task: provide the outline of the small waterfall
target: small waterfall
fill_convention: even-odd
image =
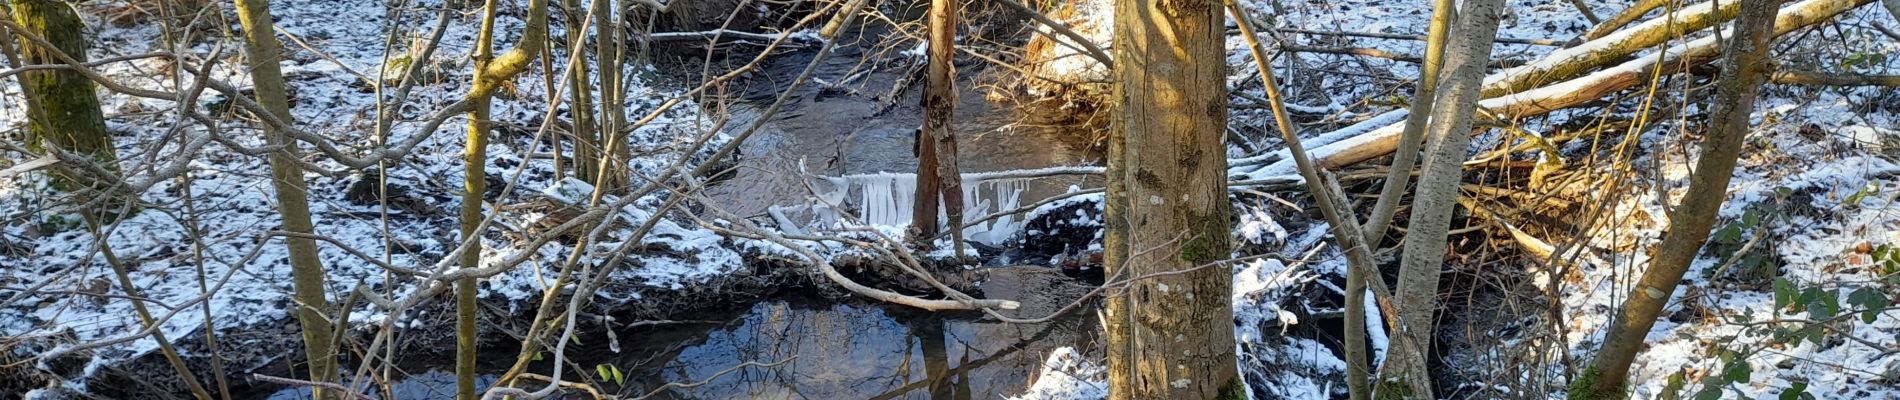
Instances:
[[[879,173],[820,178],[820,188],[812,206],[814,226],[833,226],[841,223],[836,211],[826,205],[843,205],[842,201],[856,191],[857,222],[865,225],[908,226],[912,221],[917,186],[915,174]],[[1027,189],[1030,178],[975,179],[965,176],[963,184],[964,218],[971,221],[998,212],[1013,210],[1021,206],[1023,194]],[[1016,233],[1023,224],[1012,214],[989,221],[969,224],[963,230],[966,239],[987,244],[998,245]],[[783,225],[789,225],[789,219],[775,212],[774,217]],[[939,211],[939,223],[948,222],[947,214]],[[789,226],[791,230],[801,231],[807,227]]]

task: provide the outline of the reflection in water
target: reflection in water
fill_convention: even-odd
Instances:
[[[1045,324],[1013,325],[891,306],[772,301],[759,303],[724,324],[676,325],[655,329],[633,328],[618,333],[622,353],[608,351],[607,337],[589,337],[568,347],[569,364],[565,380],[594,383],[603,394],[634,398],[675,383],[652,398],[659,399],[994,399],[1022,392],[1046,355],[1058,347],[1090,348],[1093,338],[1092,313],[1080,313]],[[453,397],[452,359],[421,360],[425,365],[408,369],[419,372],[391,385],[396,399],[439,399]],[[592,371],[600,364],[616,365],[625,375],[624,386],[602,381]],[[286,389],[267,396],[272,400],[309,399],[308,389]],[[489,349],[484,361],[512,358],[512,349]],[[477,387],[487,388],[498,371],[486,371]],[[776,365],[730,370],[749,361]],[[540,361],[530,370],[545,374],[552,366]],[[562,398],[592,398],[576,390]],[[526,381],[526,388],[539,388],[542,382]],[[385,398],[373,390],[371,396]]]
[[[840,399],[892,399],[899,398],[958,399],[994,398],[1020,392],[1045,354],[1055,347],[1077,344],[1081,337],[1049,338],[1051,331],[1073,332],[1077,329],[1018,329],[1023,327],[987,322],[957,320],[893,307],[834,305],[821,309],[805,309],[791,303],[773,302],[760,304],[731,326],[708,333],[702,343],[683,349],[660,369],[652,388],[668,382],[697,382],[746,361],[785,362],[773,368],[745,368],[698,386],[673,390],[668,394],[677,398]],[[621,359],[631,361],[644,356],[632,355]]]
[[[439,370],[433,369],[417,374],[407,376],[401,382],[391,385],[391,391],[396,395],[385,397],[376,385],[369,385],[366,394],[379,399],[446,399],[453,398],[456,392],[456,377],[450,365],[443,365],[444,369]],[[305,400],[313,398],[308,388],[292,388],[271,393],[266,399],[271,400]],[[496,380],[496,375],[479,375],[477,379],[477,388],[486,388]],[[340,376],[350,376],[354,371],[342,370]]]

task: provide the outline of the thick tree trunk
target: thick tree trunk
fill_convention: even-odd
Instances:
[[[951,124],[956,97],[954,89],[954,70],[957,6],[955,0],[932,0],[928,16],[929,37],[928,64],[926,71],[926,88],[922,98],[924,117],[923,135],[933,142],[935,177],[939,188],[935,191],[942,201],[944,213],[947,217],[946,227],[952,237],[956,258],[961,261],[964,257],[963,226],[963,190],[958,158],[958,146]],[[928,223],[934,225],[936,218],[933,212]]]
[[[78,72],[60,69],[21,72],[19,77],[30,115],[27,142],[30,151],[44,151],[49,147],[90,155],[98,162],[110,169],[117,170],[116,156],[94,88],[95,83]],[[55,50],[82,62],[87,61],[88,44],[83,33],[83,23],[66,2],[51,0],[13,0],[13,16],[18,23],[51,43],[56,49],[48,49],[26,40],[20,41],[22,59],[27,64],[64,64],[52,55]],[[96,182],[84,181],[79,177],[55,172],[56,187],[65,190],[79,190],[93,186]]]
[[[1644,343],[1647,335],[1707,238],[1727,194],[1727,188],[1749,129],[1749,120],[1758,92],[1771,68],[1766,59],[1774,31],[1773,22],[1780,0],[1741,0],[1742,10],[1724,56],[1725,66],[1718,80],[1711,125],[1686,193],[1670,218],[1670,226],[1654,252],[1647,270],[1628,296],[1592,365],[1573,385],[1571,399],[1622,398],[1630,365]]]
[[[1415,346],[1399,346],[1387,360],[1388,365],[1412,365],[1405,369],[1384,368],[1386,381],[1410,385],[1411,397],[1432,399],[1431,376],[1416,376],[1428,353],[1436,307],[1438,281],[1446,250],[1447,236],[1472,128],[1472,118],[1480,95],[1479,90],[1503,9],[1501,0],[1465,0],[1446,53],[1446,72],[1433,108],[1427,133],[1426,155],[1415,194],[1397,282],[1397,308],[1403,325],[1392,331]]]
[[[289,252],[297,317],[300,322],[311,380],[317,382],[335,382],[337,372],[333,342],[333,325],[325,314],[331,310],[325,295],[325,271],[312,238],[286,237],[285,242]],[[285,121],[291,121],[286,88],[279,66],[280,44],[275,35],[268,0],[236,0],[236,9],[245,34],[247,58],[253,81],[256,100],[278,118]],[[267,144],[285,147],[269,156],[273,184],[278,198],[278,207],[282,216],[284,231],[314,235],[303,172],[295,160],[299,157],[299,144],[280,131],[266,126],[264,133]],[[312,387],[315,398],[336,398],[339,394],[321,387]]]
[[[1223,6],[1219,0],[1188,0],[1172,1],[1115,0],[1115,72],[1119,79],[1116,128],[1124,143],[1109,172],[1120,184],[1110,186],[1108,200],[1127,203],[1111,205],[1111,216],[1106,242],[1113,251],[1111,276],[1119,281],[1163,272],[1180,274],[1132,281],[1119,295],[1111,296],[1105,320],[1108,335],[1110,396],[1117,399],[1191,399],[1242,398],[1245,394],[1235,365],[1230,268],[1215,262],[1230,257],[1231,211],[1226,189],[1224,142],[1226,103]]]

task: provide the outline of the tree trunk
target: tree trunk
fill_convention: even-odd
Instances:
[[[599,186],[600,136],[594,116],[595,111],[592,99],[593,87],[588,67],[585,61],[587,53],[586,32],[579,30],[584,22],[586,12],[581,6],[579,0],[563,0],[563,11],[566,15],[564,33],[572,73],[568,78],[569,104],[572,126],[570,134],[573,138],[575,176],[585,182]]]
[[[1348,264],[1346,273],[1344,331],[1343,337],[1349,399],[1364,400],[1372,397],[1366,338],[1366,293],[1370,277],[1380,297],[1389,297],[1383,281],[1377,276],[1367,239],[1372,235],[1362,233],[1350,207],[1340,200],[1344,196],[1329,179],[1324,179],[1305,151],[1288,112],[1270,65],[1268,53],[1258,39],[1242,7],[1236,1],[1228,0],[1227,5],[1248,45],[1256,64],[1275,124],[1310,193],[1314,198]],[[1395,346],[1407,346],[1410,342],[1396,341]]]
[[[620,84],[623,70],[621,62],[623,49],[620,24],[625,16],[615,11],[621,10],[615,0],[595,0],[596,33],[595,53],[601,100],[598,122],[600,126],[600,139],[604,144],[601,155],[602,163],[596,185],[598,193],[612,193],[618,191],[628,184],[626,170],[629,153],[624,132],[626,113],[623,104],[624,87]]]
[[[296,314],[301,326],[310,377],[313,382],[335,382],[337,373],[333,340],[333,325],[325,314],[331,310],[325,295],[325,273],[313,240],[306,237],[286,237],[296,303]],[[279,66],[280,44],[275,36],[268,0],[235,0],[235,5],[245,36],[248,61],[257,102],[281,120],[291,121],[286,88]],[[266,144],[285,147],[270,154],[271,180],[276,192],[284,230],[295,233],[314,234],[307,198],[306,186],[301,167],[295,162],[300,156],[299,143],[281,132],[268,126],[264,129]],[[322,399],[335,398],[340,394],[321,387],[313,387],[313,397]]]
[[[459,213],[461,241],[474,243],[460,255],[459,266],[464,269],[479,269],[482,249],[479,227],[483,218],[483,195],[486,191],[485,163],[491,104],[491,96],[474,97],[473,109],[469,112],[464,155],[464,186]],[[474,400],[477,396],[475,385],[476,376],[475,365],[478,354],[477,339],[477,279],[470,277],[458,280],[455,284],[456,312],[456,398],[462,400]],[[488,66],[493,57],[494,26],[498,5],[496,0],[487,0],[483,8],[483,15],[473,54],[473,79],[476,83],[485,81]]]
[[[1502,0],[1466,0],[1446,54],[1446,74],[1434,104],[1427,134],[1426,155],[1415,194],[1397,284],[1397,305],[1402,325],[1393,331],[1393,335],[1403,335],[1412,346],[1398,346],[1386,360],[1389,365],[1412,365],[1403,369],[1385,369],[1385,382],[1408,385],[1413,398],[1432,398],[1431,376],[1416,376],[1429,353],[1440,272],[1446,250],[1448,232],[1472,128],[1472,118],[1480,95],[1479,90],[1495,36],[1502,7]]]
[[[1444,49],[1454,15],[1454,2],[1450,0],[1435,0],[1433,7],[1433,13],[1426,40],[1426,48],[1411,106],[1411,113],[1405,122],[1393,160],[1385,182],[1364,229],[1365,241],[1370,246],[1378,246],[1391,222],[1410,179],[1423,138],[1423,132],[1433,108],[1436,96],[1436,88],[1443,65]]]
[[[956,98],[954,89],[955,25],[957,18],[957,7],[954,0],[932,0],[928,15],[929,41],[925,91],[922,98],[922,105],[925,113],[923,135],[933,142],[934,176],[938,189],[934,190],[941,199],[944,213],[947,217],[947,228],[952,238],[956,259],[964,259],[963,226],[963,190],[958,158],[958,146],[951,124]],[[934,225],[936,219],[933,211],[927,223]],[[937,199],[927,199],[933,203]],[[920,201],[927,201],[919,196]]]
[[[911,225],[913,237],[918,244],[928,246],[941,231],[938,222],[941,186],[940,182],[936,141],[921,127],[914,134],[915,155],[918,159],[914,201]]]
[[[468,116],[468,127],[463,161],[465,165],[464,184],[459,215],[461,240],[472,243],[460,254],[459,267],[466,269],[479,268],[482,246],[478,229],[484,218],[483,205],[486,188],[485,170],[487,138],[490,128],[491,97],[507,82],[525,70],[534,58],[540,55],[547,41],[547,0],[531,0],[527,6],[528,14],[524,34],[514,48],[499,56],[493,54],[494,24],[498,6],[497,0],[487,0],[483,9],[483,17],[474,50],[473,84],[467,97],[473,104]],[[477,279],[470,277],[455,282],[455,295],[457,304],[456,351],[457,399],[470,400],[477,398],[475,390],[477,346]]]
[[[1105,322],[1108,337],[1110,396],[1117,399],[1228,399],[1245,397],[1235,364],[1230,267],[1215,263],[1231,256],[1231,222],[1225,170],[1226,71],[1223,9],[1220,0],[1188,0],[1168,1],[1116,0],[1114,10],[1118,118],[1114,129],[1125,142],[1108,174],[1120,180],[1109,188],[1110,218],[1105,244],[1111,249],[1111,276],[1119,281],[1159,273],[1180,273],[1131,281],[1121,294],[1110,296]]]
[[[1591,367],[1573,383],[1571,399],[1622,398],[1630,365],[1645,341],[1647,335],[1707,238],[1726,196],[1726,191],[1749,128],[1749,120],[1757,95],[1770,67],[1766,61],[1768,48],[1775,32],[1774,21],[1780,0],[1742,0],[1741,13],[1724,55],[1725,67],[1717,83],[1717,95],[1711,115],[1712,122],[1686,193],[1670,218],[1670,225],[1653,254],[1649,267],[1628,296]]]
[[[30,115],[27,142],[29,150],[43,152],[49,147],[89,155],[109,169],[117,170],[116,156],[94,88],[95,83],[78,72],[62,69],[23,71],[19,77]],[[13,0],[13,16],[18,23],[51,43],[56,49],[48,49],[26,40],[19,41],[25,64],[65,64],[51,54],[56,50],[80,62],[87,61],[87,44],[83,32],[83,23],[66,2],[49,0]],[[63,173],[55,173],[55,187],[64,190],[79,190],[94,186],[95,182]],[[101,209],[118,208],[109,205]]]

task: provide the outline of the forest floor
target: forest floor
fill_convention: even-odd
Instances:
[[[1900,252],[1875,251],[1900,243],[1900,90],[1876,88],[1771,85],[1767,90],[1714,241],[1694,267],[1633,369],[1634,394],[1646,398],[1702,392],[1704,379],[1746,366],[1753,380],[1719,387],[1745,399],[1774,396],[1799,383],[1818,398],[1900,398],[1900,312],[1882,311],[1867,320],[1781,312],[1778,290],[1804,291],[1801,303],[1855,304],[1863,286],[1894,296]],[[1452,258],[1437,350],[1443,396],[1455,398],[1549,398],[1589,356],[1668,219],[1667,198],[1682,191],[1693,163],[1706,75],[1666,78],[1657,98],[1683,116],[1650,122],[1645,129],[1564,143],[1559,152],[1567,160],[1591,160],[1625,138],[1635,145],[1624,168],[1637,171],[1620,193],[1573,196],[1607,208],[1565,240],[1556,224],[1529,230],[1573,243],[1552,262],[1524,255],[1498,229],[1474,230]],[[205,365],[204,328],[218,331],[228,370],[249,372],[286,371],[295,363],[287,255],[280,242],[262,240],[279,221],[263,160],[216,146],[180,155],[174,142],[169,102],[105,93],[106,112],[125,171],[142,171],[182,160],[192,167],[186,178],[163,181],[141,195],[145,210],[108,226],[110,249],[131,264],[135,283],[153,304],[189,304],[209,289],[208,313],[196,306],[160,307],[162,333],[175,339],[193,366]],[[389,209],[348,195],[367,174],[306,174],[318,232],[336,241],[320,246],[336,301],[358,286],[397,295],[417,289],[339,245],[400,265],[434,266],[455,244],[463,146],[459,118],[437,132],[420,132],[414,119],[455,101],[466,88],[475,23],[461,15],[448,27],[429,79],[417,87],[390,139],[429,136],[403,162],[382,172],[392,184]],[[1238,256],[1275,253],[1300,262],[1254,260],[1235,266],[1234,302],[1243,371],[1256,398],[1326,399],[1344,396],[1337,323],[1343,264],[1317,217],[1289,203],[1305,199],[1296,189],[1236,195]],[[25,359],[81,343],[124,337],[141,329],[128,302],[99,297],[116,287],[91,235],[47,208],[66,202],[40,176],[30,174],[0,180],[0,336],[19,338],[0,358]],[[592,246],[611,249],[640,222],[663,217],[632,268],[620,268],[595,300],[603,313],[634,319],[688,319],[695,312],[744,304],[787,288],[830,290],[807,270],[759,260],[783,257],[776,245],[722,236],[686,218],[652,213],[666,198],[657,194],[617,213],[626,223]],[[532,226],[559,211],[556,171],[536,133],[547,104],[544,71],[534,67],[493,108],[502,127],[488,153],[492,186],[501,226],[482,239],[484,261],[524,256],[531,261],[483,282],[489,343],[511,343],[506,331],[521,324],[574,245],[559,241],[527,251]],[[397,21],[378,0],[312,0],[274,3],[279,29],[302,43],[286,41],[284,72],[297,94],[292,112],[297,123],[360,148],[371,147],[377,97],[361,83],[404,53],[383,54],[388,27],[432,27],[434,15],[411,11]],[[1281,77],[1310,137],[1393,109],[1388,99],[1409,97],[1415,64],[1339,55],[1289,53]],[[43,362],[57,376],[55,388],[0,386],[0,393],[23,391],[48,398],[177,391],[148,337]],[[1867,54],[1900,54],[1900,41],[1871,27],[1900,25],[1875,6],[1839,16],[1839,28],[1816,29],[1780,42],[1777,60],[1804,68],[1874,74],[1900,74],[1900,59]],[[1426,2],[1349,0],[1254,4],[1277,12],[1276,27],[1420,34],[1430,13]],[[671,150],[712,125],[712,113],[689,100],[632,133],[636,173],[652,174],[679,157],[707,158]],[[1078,347],[1053,351],[1024,398],[1100,398],[1105,387],[1097,353]],[[1229,37],[1235,105],[1230,125],[1257,149],[1277,149],[1265,111],[1245,99],[1261,97],[1245,43]],[[1569,39],[1590,26],[1572,6],[1558,2],[1514,0],[1500,37]],[[153,23],[113,18],[116,10],[84,4],[96,59],[161,50]],[[1060,241],[1086,249],[1099,223],[1090,211],[1099,200],[1084,196],[1038,209],[1026,245]],[[406,348],[445,353],[453,315],[441,302],[403,316]],[[1631,118],[1644,111],[1627,99],[1520,122],[1529,130],[1553,132],[1599,118]],[[148,59],[102,65],[101,72],[135,87],[174,90],[191,87],[164,74],[168,67]],[[643,115],[682,90],[656,81],[665,74],[641,73],[629,95],[629,114]],[[1302,44],[1368,47],[1406,54],[1423,52],[1419,41],[1279,35]],[[17,85],[0,88],[0,121],[19,127],[26,120]],[[1555,47],[1499,44],[1494,59],[1536,59]],[[360,304],[345,322],[360,334],[389,316]],[[213,69],[215,78],[245,87],[250,76],[228,59]],[[1816,341],[1776,342],[1776,329],[1832,332]],[[1481,152],[1517,143],[1511,135],[1485,135],[1472,144]],[[1617,168],[1607,158],[1575,167],[1607,177]],[[519,32],[518,14],[503,13],[497,31]],[[227,115],[226,131],[252,131],[242,116]],[[1612,15],[1626,3],[1594,3],[1596,15]],[[18,295],[43,282],[54,282],[35,295]],[[314,155],[315,163],[343,171],[334,161]],[[202,42],[190,51],[208,54],[216,45]],[[814,245],[833,255],[851,252]]]

